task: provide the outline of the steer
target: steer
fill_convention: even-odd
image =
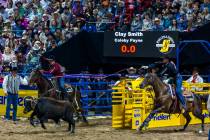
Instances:
[[[41,98],[40,98],[36,101],[32,99],[27,99],[25,100],[25,104],[24,113],[27,113],[33,110],[33,111],[30,117],[30,122],[34,127],[34,121],[33,123],[34,116],[38,116],[37,117],[39,120],[43,129],[47,129],[46,128],[44,124],[44,121],[48,119],[53,119],[57,124],[61,118],[62,119],[70,124],[69,125],[68,131],[69,129],[70,133],[74,133],[75,127],[75,122],[73,118],[74,109],[72,103],[71,103],[68,101],[59,101],[52,98],[47,97],[43,97]]]

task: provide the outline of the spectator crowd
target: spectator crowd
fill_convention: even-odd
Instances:
[[[17,65],[19,69],[25,72],[29,69],[39,64],[39,58],[44,52],[52,50],[60,45],[77,33],[81,31],[95,32],[98,31],[114,31],[118,30],[125,31],[192,31],[210,21],[210,0],[1,0],[0,7],[0,70],[5,71],[9,69],[8,65]]]

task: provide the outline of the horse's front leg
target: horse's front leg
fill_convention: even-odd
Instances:
[[[158,109],[152,111],[144,121],[137,129],[138,132],[142,131],[143,128],[148,125],[151,120],[154,116],[155,114],[162,110],[162,108],[158,108]]]
[[[35,127],[33,119],[34,119],[34,116],[36,116],[36,112],[35,111],[33,112],[32,113],[29,119],[30,120],[30,124]]]
[[[183,128],[181,129],[175,131],[185,131],[185,130],[189,124],[191,120],[191,115],[190,117],[189,112],[185,111],[183,114],[184,118],[185,116],[186,122]]]

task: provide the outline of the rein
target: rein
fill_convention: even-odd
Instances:
[[[47,94],[49,93],[56,89],[54,85],[52,83],[48,83],[51,82],[46,79],[45,79],[46,78],[41,76],[37,78],[34,78],[31,83],[34,83],[42,85],[43,78],[45,80],[47,80],[46,81],[49,85],[50,86],[52,87],[45,92],[40,94],[40,96],[43,96],[41,97],[49,95]],[[40,90],[39,88],[38,90]]]
[[[55,90],[54,86],[53,88],[52,88],[48,90],[46,91],[48,92],[46,92],[40,95],[44,96],[43,97],[49,93],[53,90]]]
[[[80,109],[77,99],[77,94],[76,96],[77,92],[77,86],[75,87],[74,96],[74,100],[76,104],[77,108],[76,110],[79,110]]]

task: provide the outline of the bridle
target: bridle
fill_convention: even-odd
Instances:
[[[40,77],[34,78],[29,80],[30,83],[32,84],[36,83],[37,84],[41,84],[42,80],[42,77],[45,81],[46,79],[44,77],[38,76]],[[49,83],[51,86],[51,88],[46,91],[46,92],[41,95],[44,96],[45,96],[49,93],[54,90],[56,90],[55,86],[51,83]],[[47,82],[48,82],[48,81],[47,80]],[[50,82],[50,81],[49,80],[49,82]]]

